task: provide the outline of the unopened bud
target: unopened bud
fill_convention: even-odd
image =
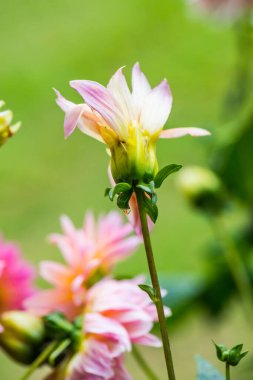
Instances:
[[[9,311],[11,312],[6,312],[1,315],[0,322],[2,329],[0,336],[0,346],[14,359],[21,363],[28,364],[32,362],[36,357],[38,355],[39,349],[44,340],[45,332],[42,319],[23,311]]]
[[[202,167],[194,166],[196,167],[189,167],[183,168],[180,172],[178,176],[178,185],[182,192],[195,207],[211,211],[211,210],[216,211],[220,209],[223,205],[224,201],[222,184],[220,180],[216,174],[212,171],[206,168]]]
[[[225,346],[222,344],[217,345],[214,341],[214,343],[216,350],[217,356],[220,361],[225,362],[230,365],[233,366],[237,366],[242,359],[242,358],[246,356],[248,352],[241,352],[243,347],[243,345],[242,344],[234,346],[233,348],[229,349]]]

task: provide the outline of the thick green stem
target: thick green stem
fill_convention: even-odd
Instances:
[[[212,219],[215,233],[218,238],[224,245],[224,252],[227,263],[235,283],[241,299],[245,314],[245,318],[252,328],[252,321],[251,319],[253,307],[253,303],[250,279],[244,263],[241,258],[241,256],[237,249],[236,245],[230,235],[227,231],[220,218],[214,216]]]
[[[230,366],[227,362],[226,364],[226,380],[231,380],[230,373]]]
[[[147,220],[146,211],[145,213],[143,194],[141,189],[136,188],[135,191],[137,198],[138,206],[140,217],[144,242],[148,264],[151,279],[152,283],[156,296],[157,300],[155,304],[157,311],[161,333],[166,364],[168,377],[169,380],[175,380],[175,376],[173,363],[167,326],[166,320],[164,312],[164,308],[162,299],[158,276],[151,243]]]
[[[47,360],[49,356],[55,349],[58,345],[59,343],[58,341],[54,341],[50,343],[45,349],[35,360],[32,364],[31,366],[26,373],[22,376],[20,380],[26,380],[32,375],[34,371],[38,368]]]
[[[133,345],[132,352],[134,357],[136,361],[140,367],[147,377],[148,379],[153,380],[159,380],[159,379],[153,371],[152,369],[144,358],[141,354],[139,350],[134,346]]]

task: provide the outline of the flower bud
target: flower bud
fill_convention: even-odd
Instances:
[[[229,349],[225,346],[222,344],[217,345],[214,341],[214,343],[216,350],[217,357],[220,361],[225,362],[230,365],[233,366],[237,366],[242,359],[242,358],[246,356],[248,352],[242,352],[243,345],[241,344],[237,345],[230,349]]]
[[[158,169],[156,154],[156,144],[158,136],[149,136],[147,132],[144,133],[141,129],[130,126],[129,129],[129,136],[127,141],[120,141],[118,137],[113,132],[105,131],[102,132],[103,138],[110,148],[111,158],[111,170],[115,183],[124,182],[131,184],[135,181],[148,182],[152,181],[157,173]]]
[[[0,112],[0,146],[2,145],[20,129],[21,123],[17,123],[14,125],[10,126],[13,116],[12,111],[8,110]],[[0,101],[0,108],[4,105],[4,101]]]
[[[26,364],[33,362],[39,352],[40,347],[44,340],[45,332],[42,319],[23,311],[10,311],[2,314],[0,320],[2,331],[0,335],[0,345],[11,357],[19,362]]]
[[[179,187],[183,193],[195,207],[210,211],[218,211],[222,207],[224,202],[222,184],[220,180],[216,174],[212,171],[206,168],[197,166],[195,167],[187,167],[182,169],[178,176],[178,181]]]

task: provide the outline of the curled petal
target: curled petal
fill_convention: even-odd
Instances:
[[[46,261],[42,261],[40,265],[40,273],[43,279],[44,279],[53,285],[58,286],[64,286],[68,284],[72,273],[70,269],[62,264],[56,263],[57,262]]]
[[[109,90],[103,86],[98,83],[93,81],[83,80],[77,80],[70,82],[71,87],[77,90],[87,104],[99,113],[112,129],[121,137],[121,126],[124,125],[124,117],[118,108],[118,106]]]
[[[140,122],[143,126],[143,129],[147,131],[152,135],[162,129],[168,118],[171,111],[172,105],[172,97],[170,89],[168,84],[166,80],[163,80],[159,85],[152,90],[146,98],[141,113],[141,118]]]
[[[179,128],[169,129],[161,131],[159,138],[177,138],[182,137],[188,135],[195,137],[202,136],[206,136],[210,135],[210,132],[204,129],[200,128],[197,128],[192,127],[188,128]]]

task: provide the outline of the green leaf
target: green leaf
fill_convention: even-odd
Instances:
[[[154,223],[156,222],[158,215],[158,209],[156,205],[154,204],[153,203],[151,199],[146,196],[143,197],[144,201],[144,205],[145,211],[149,216],[153,222]]]
[[[182,165],[172,164],[170,165],[168,165],[161,169],[157,174],[154,181],[155,185],[155,188],[160,188],[164,180],[171,174],[178,171],[182,168]]]
[[[140,183],[135,187],[137,187],[150,194],[153,194],[154,192],[154,187],[150,184],[152,183],[148,184],[144,183]]]
[[[132,194],[132,188],[130,191],[124,192],[123,192],[118,196],[117,200],[117,204],[120,209],[130,209],[129,202],[130,199]]]
[[[157,303],[159,299],[158,298],[157,296],[154,288],[148,285],[144,284],[139,284],[141,285],[138,285],[140,289],[147,293],[151,299],[154,303]]]
[[[109,197],[110,195],[113,201],[115,195],[118,194],[127,192],[132,189],[132,186],[130,184],[124,182],[120,183],[116,184],[117,185],[113,188],[112,192],[109,193]]]
[[[197,362],[197,375],[196,380],[225,380],[225,378],[224,376],[220,374],[220,372],[207,361],[201,357],[199,356],[196,358]]]
[[[113,188],[106,188],[105,191],[104,195],[105,197],[109,196],[110,192],[112,189]]]

